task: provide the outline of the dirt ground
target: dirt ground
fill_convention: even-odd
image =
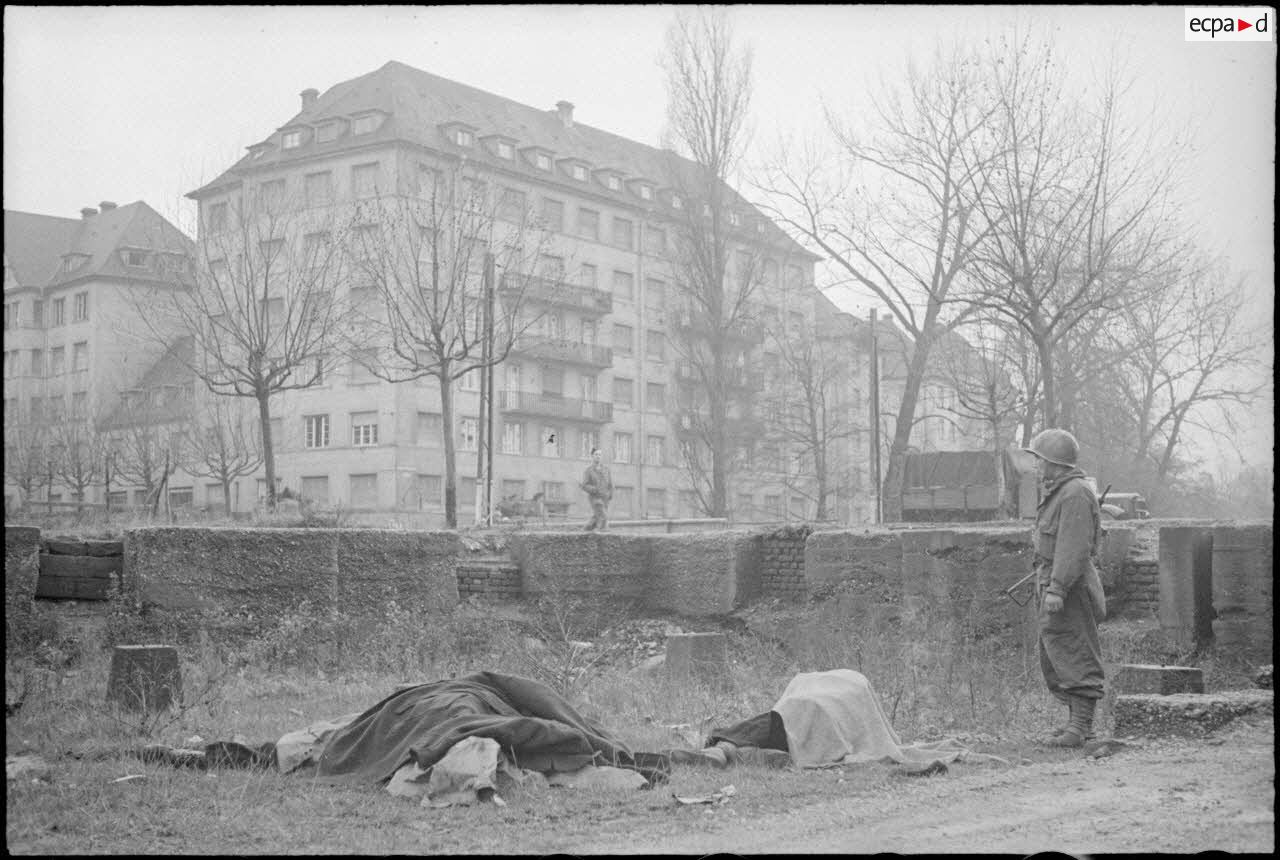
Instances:
[[[946,775],[893,781],[889,790],[876,796],[838,797],[742,819],[733,812],[732,802],[698,814],[696,832],[647,834],[643,821],[631,821],[627,833],[566,848],[574,854],[621,853],[932,853],[936,852],[1023,853],[1051,850],[1076,854],[1122,852],[1190,853],[1204,851],[1273,853],[1274,849],[1274,730],[1270,715],[1250,724],[1237,724],[1206,740],[1145,739],[1109,757],[1094,759],[1077,755],[1065,760],[998,768],[954,765]],[[813,778],[837,781],[839,776],[818,772]]]

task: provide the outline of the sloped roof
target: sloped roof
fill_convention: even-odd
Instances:
[[[194,255],[194,243],[170,222],[144,202],[138,201],[83,218],[71,219],[5,210],[5,252],[21,286],[39,287],[56,286],[93,277],[115,277],[146,280],[160,278],[159,273],[152,269],[126,266],[120,251],[126,247]],[[63,256],[73,253],[84,255],[86,263],[72,270],[63,270]]]
[[[531,180],[547,176],[520,157],[513,162],[496,157],[481,146],[462,148],[450,140],[440,126],[459,122],[474,128],[479,139],[494,134],[515,139],[517,149],[536,147],[551,151],[557,159],[574,158],[588,162],[594,169],[613,168],[627,179],[646,178],[661,187],[689,184],[697,169],[694,163],[669,150],[658,149],[576,121],[567,128],[556,110],[541,110],[392,60],[373,72],[333,86],[263,141],[271,146],[260,158],[249,154],[211,182],[187,195],[196,199],[208,191],[239,181],[246,171],[272,167],[296,159],[372,144],[402,141],[453,154],[466,154],[471,161],[527,175]],[[318,125],[329,119],[343,119],[374,110],[383,112],[387,117],[376,131],[353,140],[350,133],[322,143],[313,139],[285,152],[281,147],[282,130],[293,127]],[[767,219],[766,238],[786,244],[791,252],[817,260]],[[634,206],[640,202],[627,192],[593,187],[592,192]],[[730,188],[737,206],[755,211],[753,206]]]
[[[169,387],[181,388],[195,381],[195,375],[190,368],[195,343],[190,335],[177,337],[143,375],[131,391],[153,392]],[[140,409],[129,402],[123,393],[118,402],[104,421],[105,426],[118,428],[137,424],[168,423],[188,417],[191,407],[189,402],[181,398],[163,398]]]
[[[44,287],[61,265],[61,257],[68,249],[81,225],[79,219],[42,215],[17,211],[4,210],[4,252],[6,261],[20,287]]]

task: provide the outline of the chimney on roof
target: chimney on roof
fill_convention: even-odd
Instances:
[[[302,101],[302,109],[306,110],[314,106],[319,94],[317,89],[313,88],[308,88],[303,90],[300,94]]]
[[[97,209],[90,207],[85,207],[80,210],[81,217],[86,220],[92,216],[97,215]]]
[[[101,201],[99,205],[100,209],[103,213],[113,210],[117,207],[117,203],[110,201]]]
[[[573,125],[573,115],[574,105],[570,102],[561,99],[556,105],[559,117],[565,128],[571,128]]]

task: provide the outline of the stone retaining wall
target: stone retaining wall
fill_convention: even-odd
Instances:
[[[41,534],[39,528],[20,526],[5,526],[5,593],[6,615],[6,640],[18,633],[21,625],[30,618],[33,610],[33,601],[38,581]]]
[[[447,610],[459,601],[454,567],[462,547],[457,534],[450,532],[411,532],[365,529],[327,529],[141,528],[125,532],[124,594],[135,601],[175,609],[251,604],[276,609],[293,608],[304,601],[319,609],[352,606],[377,606],[391,600],[425,611]]]
[[[729,530],[706,533],[635,535],[604,532],[519,533],[511,537],[507,548],[522,570],[523,593],[530,596],[561,593],[601,595],[647,608],[696,616],[728,613],[747,596],[760,591],[759,536],[748,532]]]

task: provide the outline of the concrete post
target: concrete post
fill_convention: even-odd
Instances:
[[[1212,638],[1212,615],[1211,596],[1213,535],[1210,527],[1162,527],[1159,532],[1158,557],[1158,614],[1161,627],[1180,648],[1189,649],[1206,645]]]

